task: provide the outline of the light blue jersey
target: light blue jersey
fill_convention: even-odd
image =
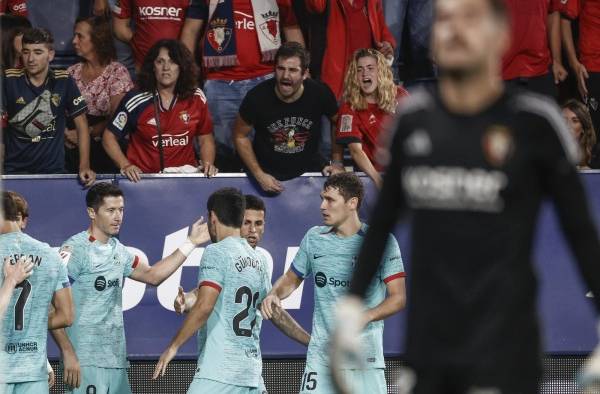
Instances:
[[[199,350],[198,366],[194,379],[204,378],[233,385],[255,388],[259,386],[262,369],[262,359],[259,340],[261,317],[257,308],[271,288],[266,260],[263,254],[254,250],[245,239],[238,237],[229,237],[217,243],[208,246],[204,251],[199,269],[199,286],[210,286],[220,291],[216,304],[206,324],[198,334]]]
[[[116,238],[111,237],[106,244],[98,242],[85,231],[72,236],[64,243],[60,251],[67,263],[68,275],[74,281],[72,289],[75,307],[75,320],[72,326],[66,330],[82,366],[91,366],[107,368],[128,368],[122,306],[122,289],[125,277],[130,276],[138,262],[138,258],[127,250]]]
[[[19,284],[13,292],[6,314],[2,320],[2,342],[0,350],[0,383],[15,383],[47,380],[48,374],[46,361],[47,357],[46,347],[48,324],[48,311],[54,293],[70,286],[66,270],[57,252],[47,245],[19,231],[0,235],[0,263],[3,263],[5,257],[10,256],[13,264],[22,256],[30,257],[34,264],[33,272],[30,277]],[[4,281],[3,269],[0,273],[0,286]]]
[[[329,365],[329,355],[328,343],[334,327],[335,306],[339,298],[348,292],[356,261],[368,226],[363,224],[359,233],[349,237],[341,237],[335,234],[330,227],[318,226],[311,228],[306,234],[292,263],[291,268],[300,278],[305,278],[312,274],[315,282],[313,323],[311,337],[307,354],[307,364],[317,362],[324,365]],[[375,307],[385,299],[387,282],[405,275],[399,247],[394,237],[390,235],[379,271],[365,296],[365,303],[368,308]],[[383,353],[383,321],[369,323],[362,335],[363,352],[365,365],[369,368],[385,368]]]

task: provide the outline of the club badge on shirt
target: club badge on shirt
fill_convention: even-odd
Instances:
[[[488,163],[496,167],[500,167],[504,164],[511,153],[513,148],[513,139],[510,131],[507,127],[500,125],[493,125],[484,133],[482,141],[483,152]]]

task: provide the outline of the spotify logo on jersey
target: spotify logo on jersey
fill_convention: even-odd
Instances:
[[[103,291],[106,287],[106,281],[105,277],[101,276],[97,277],[94,283],[94,286],[97,291]]]
[[[325,274],[321,272],[317,272],[315,275],[315,282],[316,286],[320,288],[324,287],[327,283],[327,278]]]

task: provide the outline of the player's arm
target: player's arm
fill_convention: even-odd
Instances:
[[[85,187],[90,187],[94,183],[96,176],[95,172],[90,169],[90,135],[87,118],[84,112],[72,119],[77,131],[78,139],[79,161],[79,175],[82,182],[84,183]]]
[[[365,315],[367,323],[386,319],[399,311],[405,307],[406,303],[405,277],[398,277],[386,283],[387,294],[385,299],[380,304],[375,307],[365,311]]]
[[[109,157],[110,157],[120,170],[121,174],[125,175],[131,182],[139,182],[141,179],[140,175],[142,172],[136,165],[131,164],[121,149],[116,135],[111,130],[106,128],[102,136],[102,145]]]
[[[271,304],[272,315],[271,320],[274,325],[287,336],[303,345],[308,346],[310,340],[310,336],[294,318],[284,309],[279,305],[275,304]]]
[[[4,274],[4,280],[0,289],[0,318],[3,317],[11,298],[13,291],[17,285],[29,277],[32,273],[33,267],[33,263],[31,259],[20,259],[14,264],[10,264],[10,258],[6,257],[4,260],[3,266]]]
[[[200,147],[200,158],[202,162],[203,170],[205,176],[210,177],[215,175],[218,173],[218,169],[214,166],[216,151],[216,146],[213,133],[198,135],[198,143]]]
[[[202,217],[197,222],[193,224],[190,234],[184,243],[170,255],[164,258],[152,265],[149,265],[144,262],[139,262],[129,277],[135,280],[155,286],[159,285],[181,266],[194,249],[199,245],[206,242],[210,239],[207,226]]]
[[[59,290],[55,291],[52,300],[53,309],[49,312],[48,319],[48,329],[51,330],[70,326],[73,322],[75,314],[72,296],[70,286]]]
[[[350,153],[353,160],[361,171],[368,175],[374,182],[378,189],[381,189],[383,181],[381,174],[376,170],[371,161],[368,157],[364,151],[362,147],[362,143],[358,142],[354,142],[347,145]]]
[[[130,26],[130,18],[121,18],[117,16],[112,18],[113,30],[116,38],[126,43],[130,43],[133,36],[133,32]]]
[[[198,294],[198,287],[189,292],[184,292],[182,287],[179,285],[178,294],[174,301],[174,308],[175,312],[179,314],[188,313],[196,302]]]
[[[252,125],[247,123],[239,114],[234,124],[233,137],[235,148],[244,164],[260,185],[263,190],[268,192],[279,193],[283,191],[284,189],[281,183],[271,175],[266,173],[261,167],[257,159],[250,140],[249,135],[252,129]]]
[[[293,269],[290,269],[276,281],[268,295],[266,296],[261,305],[261,311],[265,319],[268,320],[273,319],[275,312],[274,308],[278,307],[281,310],[281,300],[286,298],[295,290],[299,287],[303,280],[303,278],[296,274]]]
[[[63,376],[64,383],[72,387],[79,387],[81,382],[81,371],[79,362],[75,351],[68,337],[64,328],[50,330],[51,335],[60,350],[64,367]]]
[[[557,84],[566,79],[568,73],[564,67],[562,61],[561,34],[561,19],[559,11],[554,11],[547,16],[548,40],[550,50],[552,57],[552,70],[554,78],[554,82]]]
[[[167,366],[176,354],[180,346],[184,343],[205,324],[213,310],[220,293],[215,287],[209,286],[200,286],[198,293],[198,302],[196,302],[187,316],[181,328],[161,356],[156,366],[152,379],[156,379],[160,376],[164,376]]]
[[[573,37],[572,26],[572,20],[565,18],[561,18],[561,31],[562,41],[570,67],[574,71],[578,86],[579,93],[584,100],[587,97],[588,93],[586,81],[589,77],[586,67],[579,61]]]

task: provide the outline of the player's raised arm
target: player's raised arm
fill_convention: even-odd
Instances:
[[[130,277],[135,280],[156,286],[160,284],[181,266],[186,259],[197,246],[208,241],[210,238],[207,226],[202,218],[193,224],[191,232],[184,244],[170,255],[157,262],[151,266],[145,263],[141,262],[135,268]]]
[[[281,309],[281,301],[289,296],[293,291],[299,287],[303,280],[303,278],[299,276],[291,269],[290,269],[276,281],[268,295],[263,301],[261,305],[261,311],[265,320],[273,319],[274,317],[276,307]]]
[[[180,346],[184,343],[198,330],[206,323],[217,301],[220,291],[211,286],[200,286],[198,293],[198,302],[195,303],[183,324],[183,325],[161,356],[156,366],[152,379],[156,379],[160,376],[164,376],[167,366],[176,354]]]
[[[184,292],[182,287],[179,285],[178,293],[174,301],[174,308],[175,312],[179,314],[188,313],[196,302],[198,293],[198,287],[189,292]]]
[[[310,336],[296,320],[284,309],[278,304],[271,304],[271,320],[274,325],[287,336],[303,345],[308,346],[310,340]]]

